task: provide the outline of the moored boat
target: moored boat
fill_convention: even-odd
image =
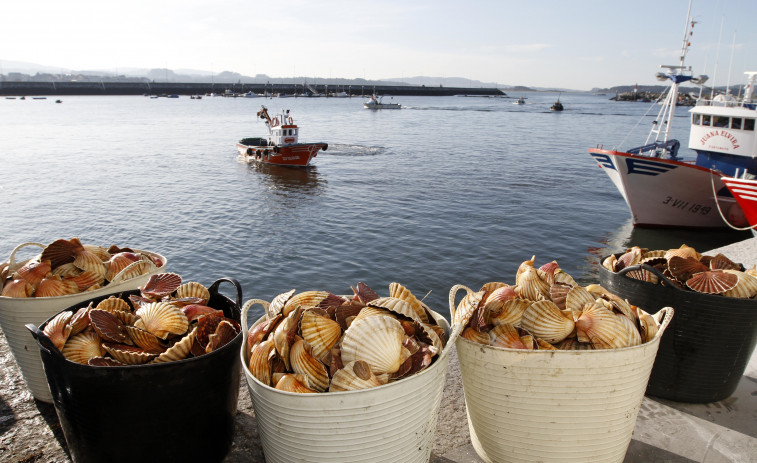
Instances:
[[[329,147],[327,143],[299,143],[299,126],[295,124],[293,119],[288,110],[283,111],[278,115],[271,117],[266,107],[262,106],[256,115],[264,120],[268,131],[268,138],[255,137],[242,139],[236,144],[239,154],[249,161],[270,164],[299,167],[307,167],[320,150],[325,150]]]
[[[727,177],[723,176],[721,179],[734,197],[743,212],[745,218],[748,223],[748,227],[732,227],[738,229],[751,228],[753,234],[757,237],[757,178]]]
[[[382,98],[373,93],[369,98],[364,104],[364,108],[369,109],[401,109],[401,105],[397,103],[383,103]]]
[[[679,94],[679,85],[687,81],[699,85],[707,81],[707,76],[693,76],[691,69],[684,64],[695,22],[691,21],[690,8],[678,65],[662,65],[665,71],[657,74],[657,79],[670,81],[665,97],[645,144],[629,150],[595,148],[587,150],[615,185],[629,206],[635,226],[696,228],[720,228],[728,226],[718,211],[725,211],[733,225],[742,226],[746,224],[743,213],[721,180],[722,175],[733,176],[737,169],[757,175],[757,138],[755,134],[756,105],[752,100],[752,91],[756,73],[747,73],[749,80],[742,99],[721,95],[711,98],[701,97],[691,111],[689,146],[696,154],[696,159],[687,159],[679,155],[680,142],[670,136]]]
[[[550,108],[551,111],[563,111],[564,108],[562,103],[560,102],[559,95],[557,100]]]

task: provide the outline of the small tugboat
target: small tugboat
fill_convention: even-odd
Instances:
[[[525,97],[520,97],[514,102],[513,103],[513,104],[518,105],[523,105],[527,102],[525,102]]]
[[[383,97],[380,97],[374,94],[362,105],[367,109],[401,109],[401,105],[397,103],[383,103],[382,100]]]
[[[720,178],[736,200],[740,207],[748,224],[748,227],[742,227],[732,226],[732,228],[743,230],[750,227],[753,235],[757,236],[757,179],[753,178],[735,177],[724,177]],[[731,221],[731,217],[725,217],[726,220]]]
[[[268,138],[245,138],[239,141],[236,146],[239,152],[246,160],[266,164],[270,164],[299,167],[304,167],[309,165],[311,161],[321,149],[325,151],[328,147],[328,143],[298,143],[299,127],[295,124],[287,109],[272,118],[264,105],[261,110],[257,112],[257,116],[265,121],[268,132]]]
[[[550,108],[551,111],[563,111],[564,108],[562,104],[559,99],[559,95],[557,100]]]
[[[595,148],[587,150],[601,169],[605,172],[624,198],[632,214],[634,226],[694,228],[724,228],[732,225],[743,227],[747,223],[743,212],[721,180],[723,176],[736,176],[737,169],[751,175],[757,175],[757,135],[755,124],[757,117],[757,103],[752,99],[756,72],[747,72],[748,81],[740,100],[728,94],[700,98],[691,110],[690,129],[688,147],[696,153],[696,159],[686,159],[678,154],[681,143],[670,136],[680,84],[689,82],[700,85],[708,80],[707,76],[692,76],[691,67],[684,64],[695,22],[691,20],[691,5],[689,10],[680,57],[680,64],[660,66],[667,71],[657,73],[658,80],[669,80],[670,84],[658,115],[655,119],[646,142],[641,146],[627,150]],[[730,223],[724,221],[719,211],[725,211]]]

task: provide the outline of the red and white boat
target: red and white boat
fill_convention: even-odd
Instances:
[[[721,179],[732,194],[737,202],[740,206],[750,227],[733,227],[740,229],[751,228],[753,234],[757,237],[757,179],[751,179],[735,177],[722,177]]]
[[[757,106],[752,99],[756,72],[747,72],[748,79],[743,98],[738,100],[729,94],[699,99],[691,111],[691,127],[688,147],[696,152],[696,159],[685,159],[677,154],[681,142],[669,137],[677,102],[679,84],[690,81],[698,85],[707,80],[706,76],[694,77],[684,63],[694,22],[688,20],[682,48],[680,65],[661,66],[667,72],[657,74],[658,79],[672,82],[645,145],[629,150],[595,148],[587,150],[615,185],[629,206],[635,226],[666,227],[719,228],[729,226],[718,211],[725,211],[731,225],[746,226],[743,212],[721,180],[722,176],[735,176],[737,169],[752,175],[757,174],[757,134],[756,130]]]
[[[282,110],[281,114],[271,117],[266,107],[262,105],[262,109],[256,115],[264,120],[268,131],[268,138],[245,138],[237,142],[236,146],[241,156],[249,161],[267,164],[301,167],[307,167],[320,150],[327,150],[328,143],[298,143],[300,128],[294,122],[289,110]]]

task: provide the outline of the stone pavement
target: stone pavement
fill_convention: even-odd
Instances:
[[[658,462],[679,463],[734,463],[757,462],[757,352],[753,354],[735,393],[725,400],[707,404],[689,404],[645,397],[638,416],[632,440],[625,458],[626,463]],[[54,407],[34,400],[26,388],[3,335],[0,341],[0,462],[66,462],[70,460]],[[430,463],[476,463],[481,461],[470,443],[462,382],[457,354],[452,350]],[[243,376],[241,380],[233,443],[224,463],[264,462],[251,402]],[[747,266],[757,265],[757,237],[708,252],[718,251]]]

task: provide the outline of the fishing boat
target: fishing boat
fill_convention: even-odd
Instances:
[[[382,98],[384,97],[380,97],[373,93],[369,98],[363,105],[365,109],[401,109],[401,105],[397,103],[383,103]]]
[[[747,73],[748,80],[743,97],[738,99],[728,95],[700,96],[690,112],[690,133],[688,147],[696,153],[695,160],[679,156],[680,141],[671,137],[671,129],[679,96],[679,85],[687,81],[701,86],[708,76],[693,76],[691,68],[684,65],[695,22],[691,20],[691,5],[689,7],[679,65],[663,65],[664,72],[657,73],[658,80],[669,81],[669,87],[663,95],[664,99],[646,142],[641,146],[628,150],[595,148],[587,150],[615,185],[628,205],[635,226],[695,228],[720,228],[729,226],[717,211],[724,210],[735,226],[744,226],[746,221],[740,208],[721,180],[722,176],[733,176],[738,168],[749,174],[757,174],[757,137],[755,133],[756,106],[751,97],[756,73]]]
[[[525,102],[525,97],[520,97],[514,102],[513,103],[513,104],[518,105],[523,105],[527,102]]]
[[[268,138],[244,138],[236,144],[238,151],[247,161],[270,164],[299,167],[304,167],[309,165],[313,158],[315,158],[320,150],[327,151],[328,143],[298,143],[299,127],[294,122],[289,110],[284,110],[278,115],[271,117],[267,108],[263,105],[261,110],[257,112],[257,116],[264,120],[268,133]]]
[[[559,95],[557,100],[550,108],[551,111],[563,111],[564,108],[562,103],[560,102]]]
[[[751,229],[752,233],[757,237],[757,179],[753,177],[752,178],[738,177],[729,177],[725,176],[720,178],[733,196],[740,207],[749,226],[743,227],[731,226],[739,230]],[[724,217],[724,220],[730,221],[730,217]]]

